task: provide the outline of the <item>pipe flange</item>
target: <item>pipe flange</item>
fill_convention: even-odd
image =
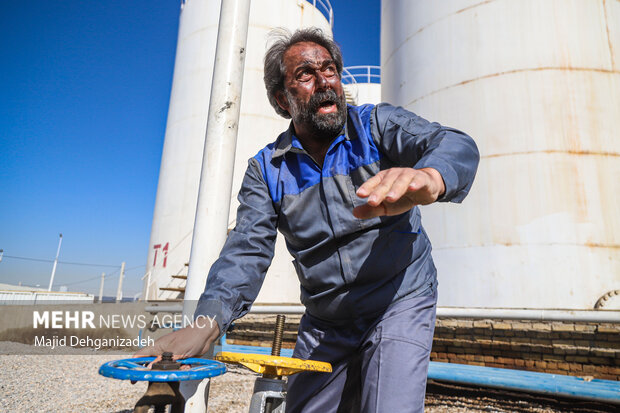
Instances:
[[[613,290],[606,293],[597,300],[594,306],[594,309],[602,309],[605,307],[609,308],[610,304],[611,304],[610,301],[619,301],[617,300],[613,300],[614,297],[616,297],[620,296],[620,290]],[[620,309],[620,303],[616,303],[618,307],[613,309]]]

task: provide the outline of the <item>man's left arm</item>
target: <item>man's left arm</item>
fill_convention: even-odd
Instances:
[[[371,129],[374,141],[380,151],[399,167],[383,170],[363,184],[357,191],[357,195],[368,200],[367,204],[355,208],[353,212],[357,218],[370,218],[375,216],[400,214],[418,205],[424,205],[439,201],[461,202],[470,190],[479,163],[479,153],[474,140],[464,133],[455,129],[444,127],[437,123],[432,123],[400,107],[396,107],[386,104],[379,104],[373,111],[371,118]]]

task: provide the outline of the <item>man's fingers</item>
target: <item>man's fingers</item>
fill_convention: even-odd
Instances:
[[[140,349],[135,353],[133,354],[132,358],[151,356],[157,356],[161,354],[160,350],[152,346],[148,346]]]
[[[170,342],[170,334],[168,334],[155,341],[153,345],[144,347],[139,350],[135,353],[134,353],[133,357],[140,357],[153,356],[161,358],[161,356],[168,346]]]
[[[404,173],[401,173],[394,181],[389,191],[386,195],[385,200],[388,202],[392,203],[397,201],[411,189],[412,178],[412,173],[408,172]],[[415,173],[413,175],[415,178]]]
[[[375,207],[380,205],[385,199],[388,194],[391,190],[393,185],[401,175],[403,171],[398,168],[391,168],[393,169],[386,170],[379,184],[375,186],[374,190],[370,194],[368,197],[368,204]]]
[[[149,369],[152,369],[153,364],[161,360],[162,359],[161,355],[158,355],[155,359],[146,366],[148,370]]]
[[[430,179],[428,175],[422,172],[418,172],[413,175],[413,176],[409,183],[408,188],[410,191],[417,191],[426,187],[428,187]]]
[[[417,205],[425,205],[435,202],[446,189],[441,176],[434,168],[424,168],[417,170],[410,168],[391,168],[382,171],[364,183],[357,192],[358,197],[368,197],[367,204],[354,208],[353,215],[359,219],[367,219],[379,216],[400,214],[409,210]]]
[[[356,218],[361,219],[367,219],[379,216],[386,215],[387,211],[384,204],[380,204],[379,206],[372,206],[368,204],[364,204],[353,209],[353,214]]]
[[[408,197],[413,200],[417,205],[427,205],[436,201],[441,194],[446,190],[441,175],[435,170],[431,168],[425,168],[417,172],[409,186],[408,190],[409,194]]]
[[[374,176],[370,178],[360,186],[356,192],[357,196],[363,198],[368,197],[373,190],[381,183],[383,177],[386,173],[386,171],[381,171]]]
[[[207,351],[209,346],[217,337],[219,333],[219,328],[217,324],[214,325],[207,325],[199,327],[186,327],[172,332],[156,340],[153,346],[142,348],[135,353],[133,357],[156,356],[155,362],[161,359],[161,355],[165,352],[171,352],[173,355],[173,360],[202,355]]]

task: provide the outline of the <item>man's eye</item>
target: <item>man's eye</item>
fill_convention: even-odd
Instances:
[[[332,76],[336,74],[336,68],[333,66],[329,66],[325,68],[323,72],[324,72],[326,76]]]
[[[311,77],[311,73],[308,71],[303,71],[298,74],[297,79],[301,81],[306,81],[310,79]]]

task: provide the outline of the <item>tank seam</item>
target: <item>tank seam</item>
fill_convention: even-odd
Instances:
[[[606,74],[620,74],[620,71],[612,70],[608,69],[592,68],[561,67],[540,67],[538,68],[533,68],[517,69],[506,71],[489,74],[466,80],[447,86],[438,89],[430,92],[407,103],[406,106],[411,105],[434,94],[459,86],[465,85],[471,83],[481,80],[519,73],[541,71],[561,71],[565,72],[569,71],[586,72],[596,72]]]
[[[429,27],[439,22],[452,16],[474,8],[490,3],[498,0],[485,0],[480,3],[463,8],[456,11],[450,14],[443,16],[432,22],[422,27],[413,33],[400,43],[394,50],[391,55],[386,58],[385,62],[381,63],[384,65],[388,63],[400,48],[412,38]]]

